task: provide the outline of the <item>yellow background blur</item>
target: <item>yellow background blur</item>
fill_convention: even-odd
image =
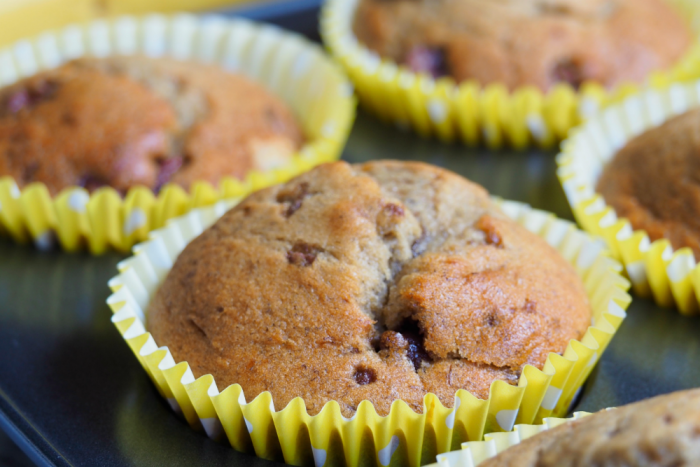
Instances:
[[[0,47],[23,38],[30,38],[47,29],[54,29],[75,22],[85,21],[99,17],[123,14],[141,14],[149,12],[195,11],[199,10],[220,8],[237,3],[242,3],[247,0],[0,0]]]

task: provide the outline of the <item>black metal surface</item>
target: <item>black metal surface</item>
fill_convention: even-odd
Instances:
[[[228,16],[242,17],[257,21],[261,21],[300,33],[313,40],[319,41],[318,20],[319,7],[323,0],[272,0],[261,3],[255,3],[232,10],[223,10],[216,13]]]
[[[213,442],[192,430],[171,412],[111,323],[111,313],[104,303],[109,293],[106,284],[121,256],[112,253],[101,257],[57,252],[48,254],[0,240],[0,425],[37,465],[57,466],[80,465],[120,466],[197,465],[275,465]],[[700,367],[691,363],[700,360],[700,318],[684,318],[673,310],[660,309],[647,300],[636,299],[629,310],[629,316],[588,382],[578,408],[591,411],[610,406],[616,406],[658,394],[700,385]],[[497,153],[423,140],[387,126],[366,115],[360,114],[343,157],[352,163],[381,158],[421,160],[451,169],[485,186],[492,194],[526,202],[568,219],[572,217],[555,176],[553,153],[534,150],[520,153],[505,151]],[[291,15],[267,13],[276,22],[314,36],[317,2],[301,1],[283,5]],[[259,10],[248,9],[245,16],[265,18]],[[289,20],[296,14],[304,20]]]

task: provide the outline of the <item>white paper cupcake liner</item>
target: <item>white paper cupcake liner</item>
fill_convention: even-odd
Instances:
[[[236,449],[297,465],[314,463],[318,466],[339,462],[354,467],[369,456],[379,465],[416,465],[433,459],[436,454],[456,449],[462,442],[481,440],[484,433],[511,430],[515,424],[536,423],[547,417],[565,414],[575,396],[626,316],[624,311],[632,300],[626,291],[630,284],[619,275],[620,265],[606,256],[604,244],[577,230],[571,223],[517,202],[498,201],[506,214],[545,239],[567,259],[582,277],[592,310],[592,325],[580,340],[571,340],[562,355],[550,354],[542,370],[526,365],[517,387],[498,380],[492,383],[488,400],[480,400],[464,390],[456,391],[454,409],[445,407],[434,394],[425,396],[423,414],[414,413],[403,401],[395,401],[388,416],[379,417],[370,402],[364,400],[351,420],[343,418],[337,402],[331,400],[317,415],[308,416],[302,398],[293,399],[286,407],[275,407],[271,394],[266,391],[248,402],[240,385],[231,385],[220,392],[212,375],[206,375],[196,379],[186,362],[175,362],[167,347],[159,347],[147,330],[147,311],[151,298],[186,245],[236,202],[228,200],[207,208],[195,209],[186,215],[170,221],[167,227],[151,232],[151,240],[134,247],[135,255],[118,264],[120,274],[108,283],[114,292],[107,301],[114,313],[112,320],[160,392],[194,429],[204,430],[213,439],[226,439]]]
[[[683,84],[676,84],[664,90],[649,89],[628,98],[619,104],[611,107],[572,132],[570,137],[562,143],[562,152],[557,156],[558,175],[576,219],[583,229],[604,239],[615,258],[621,261],[636,293],[642,296],[652,296],[657,304],[668,307],[675,306],[684,314],[695,314],[699,312],[700,282],[700,271],[691,250],[687,248],[674,250],[668,240],[662,239],[652,242],[644,230],[635,231],[627,219],[618,217],[614,209],[606,204],[602,196],[594,190],[605,165],[629,140],[650,128],[657,126],[674,116],[700,104],[700,81]]]
[[[572,417],[567,419],[557,418],[550,418],[544,419],[541,425],[516,425],[511,432],[485,434],[484,441],[479,441],[463,443],[461,449],[438,455],[437,462],[425,467],[475,467],[487,460],[531,437],[568,422],[580,419],[591,414],[586,412],[575,412]]]

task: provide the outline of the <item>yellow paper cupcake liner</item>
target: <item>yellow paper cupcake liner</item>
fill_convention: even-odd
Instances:
[[[192,208],[210,205],[224,198],[243,196],[254,190],[284,181],[318,164],[339,158],[354,120],[356,105],[349,82],[337,65],[326,57],[321,48],[298,35],[248,21],[186,15],[166,16],[152,15],[144,17],[122,17],[107,21],[97,21],[45,34],[31,41],[22,41],[0,51],[0,86],[11,84],[19,79],[56,66],[76,57],[143,54],[195,60],[222,65],[225,69],[239,72],[264,85],[288,104],[301,123],[308,143],[286,164],[268,172],[252,171],[243,181],[225,177],[216,188],[207,182],[195,182],[188,193],[179,186],[167,185],[157,195],[145,187],[131,188],[124,198],[111,188],[102,188],[90,194],[81,187],[69,187],[53,198],[43,183],[33,183],[20,190],[12,177],[0,177],[0,235],[9,236],[21,243],[32,241],[40,248],[50,248],[56,239],[65,250],[72,251],[87,248],[95,255],[112,248],[126,252],[134,244],[148,239],[148,231],[164,226],[168,219],[181,215]]]
[[[578,223],[587,231],[604,239],[615,258],[622,262],[635,292],[642,296],[651,296],[657,304],[667,307],[675,306],[684,314],[698,314],[700,291],[700,268],[696,264],[693,253],[688,247],[674,251],[669,241],[662,239],[652,242],[645,230],[634,231],[628,219],[618,217],[614,209],[606,204],[602,196],[594,190],[604,166],[628,140],[648,129],[659,125],[670,118],[700,104],[700,82],[673,85],[665,90],[649,89],[611,107],[572,132],[571,137],[562,143],[562,152],[557,156],[558,176]]]
[[[552,417],[544,419],[541,424],[535,425],[522,424],[516,425],[511,432],[485,434],[484,441],[476,441],[463,443],[461,449],[438,455],[437,462],[425,467],[475,467],[487,460],[531,437],[565,423],[580,419],[592,414],[585,412],[575,412],[571,418],[565,419]]]
[[[483,143],[494,149],[508,145],[520,150],[529,146],[550,147],[566,136],[569,129],[610,103],[618,101],[638,89],[638,85],[626,84],[609,91],[597,83],[587,82],[577,91],[568,84],[557,84],[547,94],[532,86],[522,86],[510,92],[503,84],[495,83],[482,86],[474,81],[467,81],[458,85],[450,78],[435,79],[424,73],[417,74],[404,67],[382,58],[367,48],[355,37],[352,26],[359,0],[325,0],[321,17],[321,32],[324,42],[330,51],[342,65],[354,83],[362,105],[385,121],[393,123],[400,127],[412,127],[420,136],[437,138],[445,142],[460,141],[471,146]],[[663,87],[674,82],[700,78],[700,43],[698,43],[669,71],[652,73],[648,79],[653,86]],[[695,0],[667,0],[687,18],[696,34],[700,33],[700,3]]]
[[[491,384],[489,400],[481,400],[464,390],[456,392],[453,409],[444,407],[434,394],[426,395],[422,414],[415,413],[402,401],[395,400],[387,417],[379,416],[370,402],[362,401],[352,419],[343,418],[338,402],[330,401],[316,416],[308,416],[302,398],[293,399],[286,407],[276,407],[270,394],[266,391],[248,402],[240,385],[234,384],[220,392],[212,376],[208,375],[196,379],[186,362],[175,362],[167,347],[159,347],[147,330],[147,309],[151,298],[186,244],[235,204],[236,200],[226,200],[206,208],[195,209],[186,215],[170,221],[166,227],[152,232],[150,240],[134,247],[135,255],[118,264],[120,274],[108,283],[113,291],[107,302],[114,313],[112,320],[160,392],[194,429],[204,430],[213,439],[227,440],[235,449],[296,465],[345,465],[352,467],[365,464],[417,466],[434,461],[436,454],[458,449],[462,442],[480,440],[485,433],[511,430],[516,423],[536,423],[547,417],[566,413],[574,397],[622,322],[631,299],[626,291],[630,283],[619,274],[621,266],[606,255],[604,244],[577,230],[573,224],[523,204],[505,201],[498,201],[508,215],[545,239],[572,263],[584,282],[593,312],[592,324],[581,340],[572,340],[562,355],[550,354],[542,371],[527,365],[516,387],[499,380]]]

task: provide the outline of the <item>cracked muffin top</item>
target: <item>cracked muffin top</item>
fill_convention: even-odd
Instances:
[[[616,211],[617,216],[628,218],[634,229],[645,230],[652,241],[667,237],[674,249],[688,247],[693,250],[696,260],[700,259],[700,132],[700,109],[695,109],[672,118],[660,126],[647,130],[629,141],[604,168],[597,184],[597,190]]]
[[[263,87],[242,76],[229,73],[218,67],[199,63],[141,57],[111,57],[103,59],[80,59],[23,80],[0,91],[0,176],[11,175],[21,187],[32,182],[43,182],[54,195],[67,186],[81,185],[91,191],[102,186],[110,186],[123,193],[134,185],[143,185],[158,191],[166,182],[173,182],[187,188],[195,180],[205,180],[215,184],[224,176],[242,178],[252,169],[269,169],[285,163],[303,142],[302,133],[292,114],[279,99],[269,94]]]
[[[549,352],[562,353],[571,339],[581,338],[592,320],[587,297],[575,271],[551,246],[502,214],[482,188],[446,170],[419,163],[382,161],[355,166],[342,162],[323,165],[282,185],[255,192],[185,247],[148,308],[148,328],[159,345],[167,345],[177,361],[188,361],[195,375],[213,374],[220,389],[238,382],[249,401],[263,391],[270,391],[279,410],[295,397],[303,397],[309,414],[317,414],[328,400],[337,400],[345,417],[353,414],[361,401],[370,400],[379,414],[387,415],[394,400],[401,399],[417,412],[422,412],[423,397],[430,392],[436,394],[444,405],[452,407],[457,389],[465,389],[485,399],[494,379],[516,384],[524,364],[542,368]]]
[[[567,82],[577,88],[587,79],[610,87],[625,81],[642,82],[651,71],[669,68],[679,59],[691,44],[692,37],[688,24],[663,0],[361,0],[355,17],[354,28],[359,41],[380,55],[407,66],[417,72],[425,72],[435,77],[450,76],[459,82],[472,79],[482,84],[502,83],[511,89],[525,85],[532,85],[546,91],[556,82]]]
[[[643,466],[647,467],[696,466],[700,464],[700,388],[656,397],[612,410],[597,413],[579,420],[566,423],[527,439],[521,443],[482,463],[481,467],[512,466],[516,467],[583,466]]]

